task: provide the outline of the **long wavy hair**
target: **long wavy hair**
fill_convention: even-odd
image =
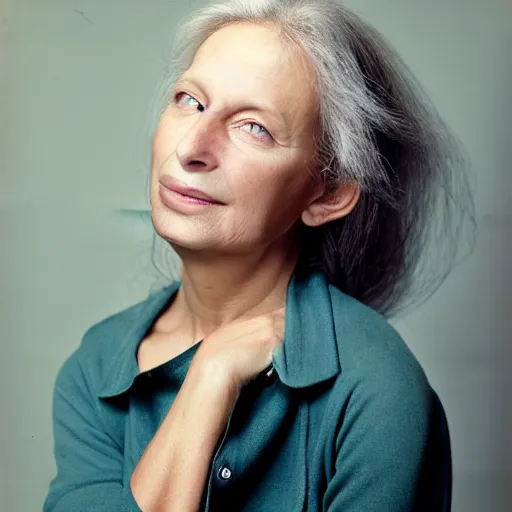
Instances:
[[[178,78],[191,64],[197,50],[210,35],[225,25],[243,21],[269,25],[279,30],[284,40],[307,56],[315,72],[315,82],[320,118],[320,131],[316,140],[316,159],[318,176],[330,192],[347,181],[357,181],[361,190],[360,199],[350,215],[313,229],[302,225],[304,243],[296,268],[298,279],[316,271],[323,272],[331,284],[388,317],[396,317],[423,303],[438,289],[455,264],[471,253],[475,242],[476,225],[468,159],[462,146],[441,118],[407,65],[379,32],[346,7],[331,0],[232,0],[225,2],[215,2],[192,12],[179,27],[171,46],[165,75],[158,89],[152,122],[152,133],[167,104],[170,90]],[[163,277],[172,279],[177,257],[169,244],[154,233],[152,262]]]

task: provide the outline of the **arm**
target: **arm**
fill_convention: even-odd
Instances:
[[[53,423],[54,453],[57,469],[57,474],[50,484],[49,491],[43,506],[43,512],[62,512],[72,510],[79,512],[91,511],[104,512],[141,512],[128,486],[124,488],[122,483],[123,463],[123,454],[121,448],[107,432],[100,418],[100,412],[84,372],[79,363],[80,348],[61,367],[56,380],[53,395]]]
[[[271,360],[272,350],[281,341],[284,329],[284,308],[253,318],[235,321],[217,330],[204,340],[195,355],[183,384],[165,419],[146,449],[132,474],[129,486],[123,486],[123,472],[124,454],[102,423],[100,409],[79,362],[79,350],[72,355],[60,370],[55,386],[53,408],[55,455],[58,473],[52,483],[42,512],[137,512],[196,511],[200,504],[213,453],[243,386],[265,368]]]
[[[340,420],[335,449],[333,454],[334,468],[324,498],[325,511],[332,512],[355,509],[359,512],[409,512],[449,510],[449,494],[451,490],[451,471],[449,438],[443,428],[444,413],[441,405],[427,383],[420,379],[408,379],[395,376],[391,382],[367,382],[355,387],[346,410]]]
[[[204,370],[192,366],[168,414],[134,470],[130,486],[123,486],[122,481],[124,456],[121,449],[108,433],[101,421],[100,413],[75,352],[63,366],[57,378],[53,398],[53,420],[57,477],[51,482],[49,492],[43,508],[44,512],[136,512],[158,510],[197,510],[199,505],[213,452],[237,397],[219,377],[214,378]]]
[[[223,432],[238,397],[238,391],[225,376],[225,372],[210,372],[194,359],[183,384],[174,402],[162,424],[143,454],[133,473],[131,480],[131,488],[136,500],[144,511],[198,511],[208,475],[211,461],[216,445]]]

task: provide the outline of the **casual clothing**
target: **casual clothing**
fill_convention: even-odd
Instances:
[[[328,284],[319,272],[300,282],[293,276],[288,287],[284,342],[272,353],[276,379],[255,381],[244,388],[213,458],[201,510],[283,511],[374,512],[449,511],[451,496],[451,468],[450,443],[444,411],[423,370],[396,330],[377,312]],[[58,472],[50,485],[43,512],[141,512],[128,485],[135,466],[169,410],[185,376],[198,344],[148,372],[139,372],[136,355],[138,345],[160,313],[172,303],[181,283],[174,282],[141,302],[94,325],[86,332],[78,349],[63,364],[56,379],[53,406],[55,453]]]

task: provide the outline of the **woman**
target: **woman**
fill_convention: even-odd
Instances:
[[[442,280],[456,253],[440,253],[432,275],[424,265],[429,242],[441,243],[435,214],[439,214],[447,235],[462,227],[460,212],[472,215],[472,204],[455,144],[403,64],[376,32],[344,7],[327,0],[246,0],[209,6],[195,14],[181,29],[175,47],[177,58],[163,87],[164,101],[153,138],[150,196],[154,231],[181,257],[181,277],[130,308],[110,316],[87,331],[80,346],[63,365],[56,380],[54,396],[55,455],[58,469],[44,506],[44,511],[190,511],[194,510],[365,511],[449,510],[451,491],[450,446],[443,409],[416,359],[386,319],[430,294]]]

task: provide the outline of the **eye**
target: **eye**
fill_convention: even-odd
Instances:
[[[203,105],[197,100],[193,97],[187,93],[183,92],[179,92],[174,95],[174,100],[177,105],[191,106],[196,108],[202,112],[204,109]],[[267,138],[273,141],[273,138],[269,131],[263,126],[257,123],[253,122],[249,122],[241,127],[250,127],[249,132],[254,135],[255,133],[255,138],[262,139]],[[183,97],[186,101],[182,102]],[[202,106],[201,110],[197,107]],[[252,129],[257,128],[256,132]],[[195,102],[195,105],[192,103]]]
[[[255,127],[259,130],[255,133],[257,134],[257,138],[263,138],[267,137],[271,139],[272,137],[271,135],[266,128],[261,125],[258,124],[253,122],[250,122],[246,124],[245,123],[244,127],[248,127],[247,126],[251,128],[249,131],[252,133],[254,133],[252,129],[254,127]],[[263,135],[263,137],[260,136]]]
[[[194,106],[191,102],[187,101],[184,103],[181,101],[183,97],[187,100],[192,100],[192,102],[196,102],[197,105],[201,105],[197,100],[188,94],[184,92],[178,92],[175,96],[175,100],[178,105]]]

